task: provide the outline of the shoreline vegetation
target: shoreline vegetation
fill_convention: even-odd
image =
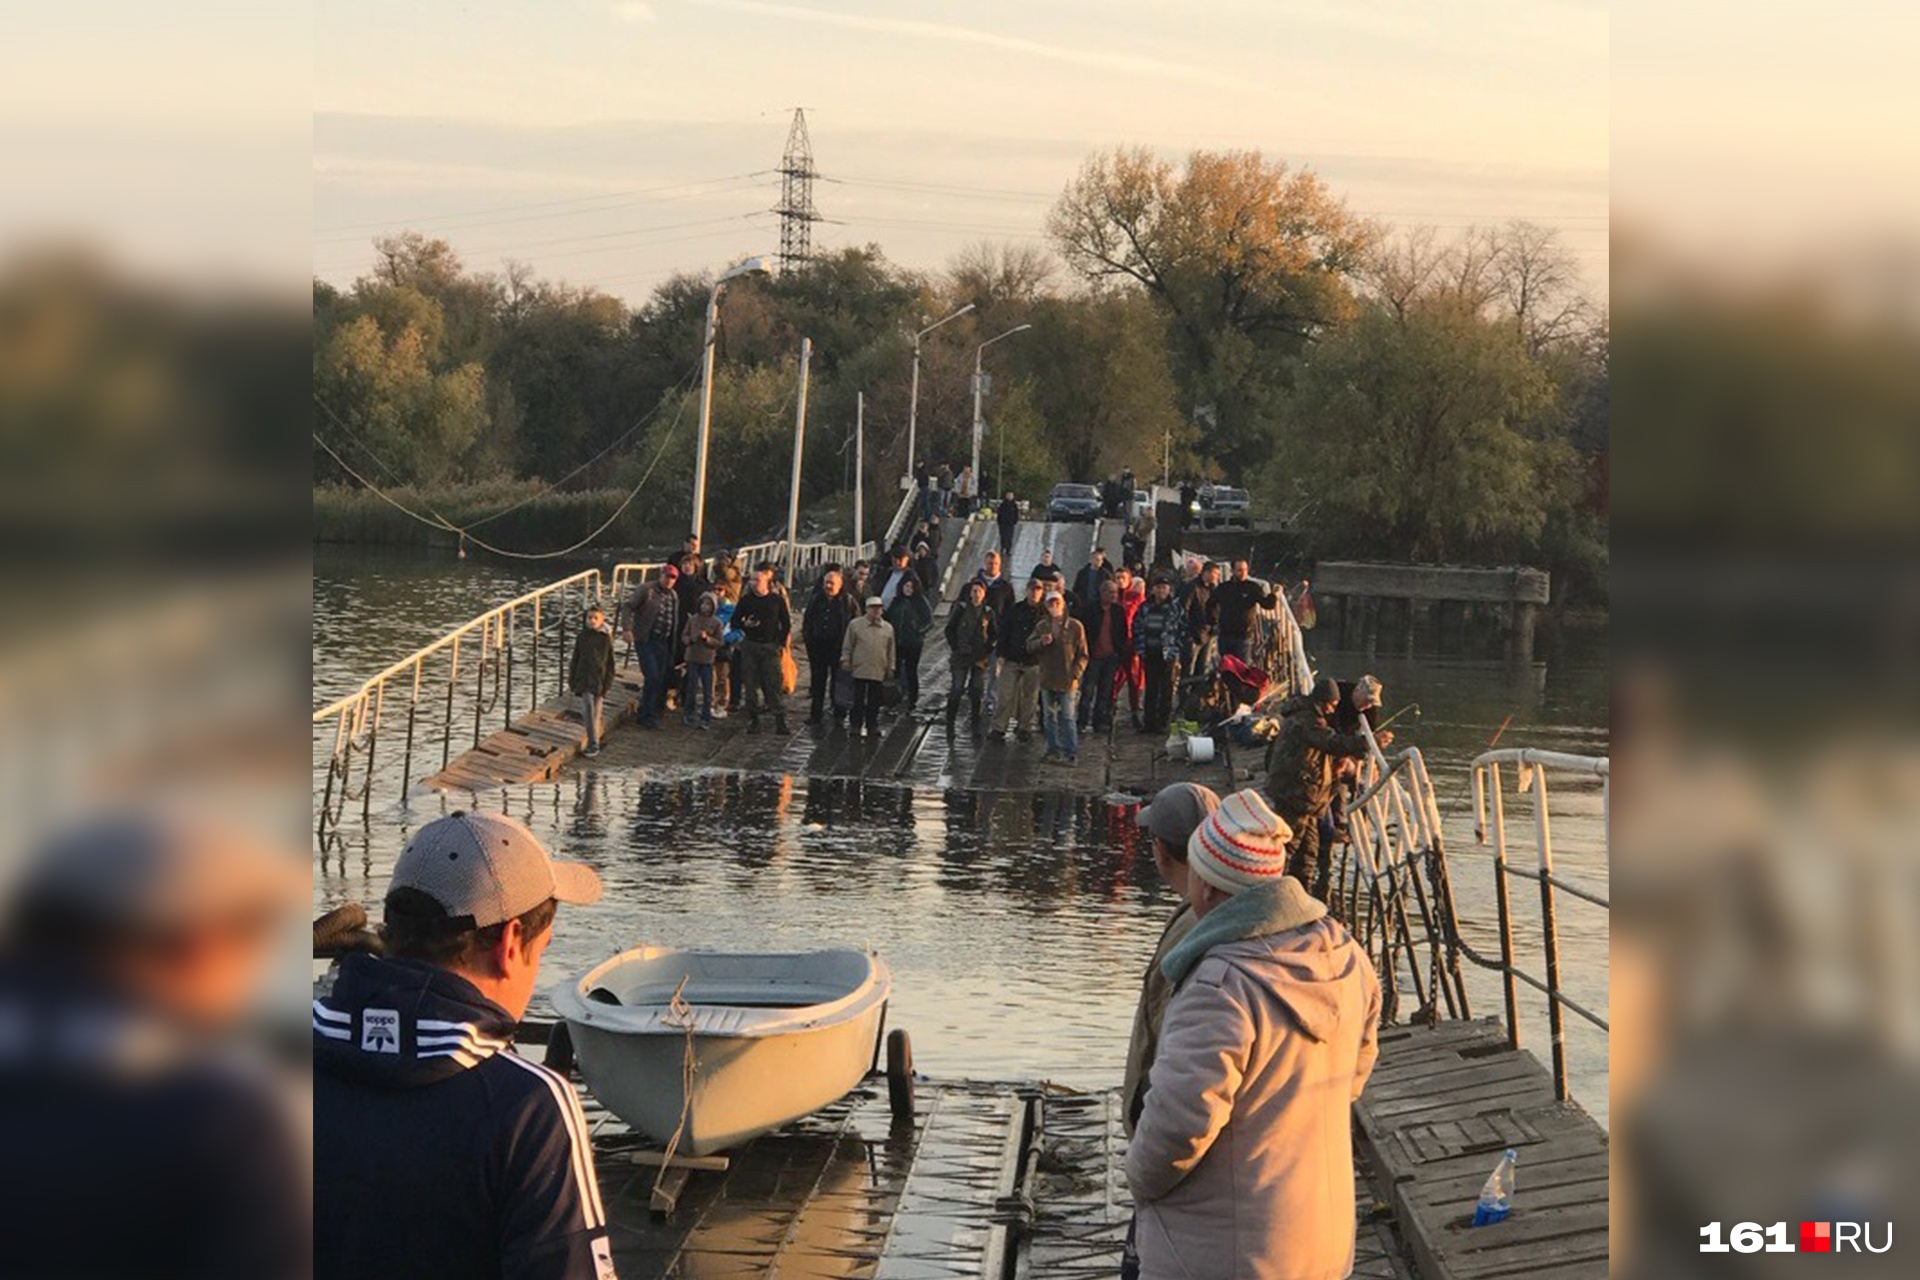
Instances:
[[[1449,233],[1394,229],[1369,219],[1313,172],[1250,151],[1194,152],[1179,163],[1135,147],[1093,153],[1049,210],[1045,242],[979,242],[936,271],[894,264],[877,243],[822,251],[774,276],[744,275],[726,284],[715,337],[705,529],[716,544],[752,541],[780,524],[789,485],[801,340],[812,340],[801,503],[821,509],[851,489],[856,416],[864,423],[866,511],[882,520],[896,504],[912,429],[919,462],[962,468],[978,450],[981,490],[1036,499],[1058,480],[1095,481],[1122,472],[1232,482],[1299,533],[1305,556],[1419,563],[1528,564],[1547,570],[1571,604],[1607,599],[1609,319],[1555,230],[1522,221]],[[315,540],[455,546],[459,534],[418,522],[372,493],[349,495],[334,487],[377,488],[521,554],[677,539],[692,484],[706,314],[716,286],[710,270],[676,273],[637,302],[540,277],[524,262],[492,274],[467,268],[449,242],[408,230],[372,238],[369,272],[345,288],[313,281]]]
[[[625,491],[610,488],[551,492],[545,483],[529,480],[496,480],[464,484],[425,486],[406,485],[384,490],[392,499],[424,515],[438,515],[492,543],[536,551],[567,547],[600,525],[626,497]],[[370,490],[338,484],[316,484],[312,491],[312,539],[313,543],[451,548],[459,544],[459,534],[431,526],[398,509]],[[664,523],[635,502],[583,555],[609,546],[646,545],[672,540],[678,523]]]

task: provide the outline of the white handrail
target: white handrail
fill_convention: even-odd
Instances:
[[[588,569],[515,597],[471,619],[397,661],[363,682],[357,689],[314,712],[312,722],[316,724],[341,714],[368,696],[387,681],[442,649],[458,641],[477,627],[486,627],[513,610],[532,604],[544,597],[580,585],[583,590],[590,585],[598,597],[601,572],[597,569]]]

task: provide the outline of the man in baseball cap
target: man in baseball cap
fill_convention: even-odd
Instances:
[[[313,1002],[315,1276],[410,1277],[461,1275],[603,1280],[615,1275],[584,1116],[566,1077],[514,1054],[510,1041],[531,997],[559,903],[590,904],[600,897],[599,877],[585,864],[555,861],[523,823],[504,815],[459,811],[424,825],[396,861],[384,907],[385,956],[344,957],[333,992]]]
[[[263,1012],[258,996],[276,955],[310,899],[308,859],[246,831],[175,813],[129,811],[84,819],[34,849],[17,877],[0,886],[0,1125],[8,1157],[0,1171],[0,1221],[6,1228],[9,1276],[219,1275],[288,1280],[307,1274],[309,1213],[305,1101],[296,1106],[270,1065],[239,1033]]]
[[[1161,964],[1173,990],[1143,1107],[1128,1148],[1127,1173],[1140,1220],[1141,1274],[1148,1277],[1345,1276],[1353,1271],[1355,1226],[1349,1106],[1367,1080],[1375,1058],[1381,996],[1373,967],[1346,929],[1286,871],[1290,830],[1257,789],[1233,793],[1199,824],[1188,844],[1188,896],[1198,922]]]

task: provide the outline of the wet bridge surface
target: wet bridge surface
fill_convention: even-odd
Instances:
[[[840,1102],[736,1151],[726,1172],[692,1173],[672,1215],[655,1214],[649,1205],[659,1170],[631,1161],[632,1140],[620,1123],[588,1104],[618,1270],[628,1277],[865,1277],[900,1280],[960,1277],[1106,1280],[1118,1274],[1121,1244],[1131,1212],[1123,1168],[1125,1148],[1117,1092],[1078,1094],[1027,1086],[956,1083],[920,1086],[912,1125],[894,1123],[883,1082],[869,1082]],[[1411,1274],[1362,1174],[1356,1275],[1371,1280],[1406,1280]]]

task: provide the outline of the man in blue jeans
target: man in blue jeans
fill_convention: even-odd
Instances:
[[[640,659],[645,683],[639,710],[639,722],[643,728],[659,728],[666,708],[667,689],[672,673],[672,654],[680,623],[680,607],[676,586],[679,572],[671,563],[662,567],[657,580],[635,608],[633,640]]]

